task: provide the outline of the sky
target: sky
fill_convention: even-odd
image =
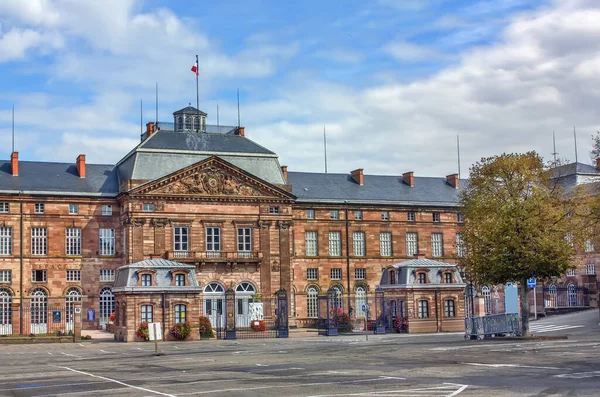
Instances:
[[[236,92],[239,88],[241,121],[247,137],[277,153],[281,164],[293,171],[320,172],[324,170],[323,129],[327,131],[327,171],[344,174],[361,167],[366,174],[398,175],[412,170],[418,176],[443,176],[457,172],[457,135],[460,139],[461,176],[466,176],[471,165],[482,158],[506,152],[536,151],[548,160],[552,155],[554,130],[558,157],[575,161],[574,128],[577,132],[578,161],[590,163],[591,137],[600,127],[600,0],[343,0],[290,2],[277,0],[172,1],[166,0],[0,0],[0,138],[1,158],[11,157],[11,112],[15,104],[15,144],[22,160],[74,162],[78,154],[85,153],[88,163],[115,163],[140,141],[140,99],[144,124],[155,119],[155,83],[159,85],[159,120],[172,122],[172,112],[196,102],[195,76],[190,69],[199,54],[200,109],[208,114],[208,124],[216,124],[216,108],[222,125],[237,125]]]

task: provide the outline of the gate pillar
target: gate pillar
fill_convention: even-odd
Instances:
[[[282,288],[276,293],[277,301],[277,338],[289,338],[288,317],[289,310],[288,305],[288,298],[286,290]]]
[[[386,315],[384,295],[384,291],[381,289],[376,289],[375,294],[375,311],[374,311],[376,323],[376,327],[375,332],[377,334],[386,334],[385,325],[385,319]]]
[[[74,316],[73,320],[74,324],[74,333],[73,331],[74,338],[74,342],[80,342],[81,340],[81,336],[82,314],[82,303],[80,302],[74,302],[73,305],[73,312]]]
[[[235,290],[231,287],[226,290],[225,295],[225,339],[236,339],[235,309]]]
[[[18,302],[14,302],[13,300],[12,305],[12,320],[11,318],[12,324],[12,334],[21,334],[21,304]]]

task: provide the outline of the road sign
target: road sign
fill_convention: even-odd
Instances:
[[[535,278],[531,278],[527,280],[527,287],[532,289],[535,288],[536,288],[536,280]]]
[[[367,309],[367,305],[366,304],[362,304],[362,310],[364,313]]]
[[[150,323],[148,324],[149,336],[149,340],[162,340],[162,332],[161,323],[157,322],[155,323]]]

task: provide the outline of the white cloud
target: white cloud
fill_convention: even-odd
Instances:
[[[397,40],[391,43],[390,43],[384,47],[384,51],[399,61],[424,61],[422,60],[432,61],[445,58],[448,57],[432,48],[423,45],[419,45],[403,40]]]
[[[28,51],[38,49],[38,53],[46,53],[51,49],[61,48],[64,44],[61,36],[50,32],[42,33],[29,29],[23,29],[13,28],[6,32],[0,31],[0,62],[24,59]]]

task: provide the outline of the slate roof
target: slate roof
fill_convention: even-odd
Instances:
[[[449,263],[423,258],[416,258],[388,266],[383,271],[380,283],[380,287],[384,289],[389,288],[451,288],[464,287],[465,285],[458,268],[456,264]],[[427,274],[429,283],[425,284],[419,284],[416,279],[415,269],[427,269]],[[442,283],[442,270],[452,269],[454,282],[452,283]],[[396,283],[390,284],[390,270],[395,270]]]
[[[234,126],[214,125],[206,124],[204,132],[209,133],[229,134],[233,134],[237,131],[238,127]],[[175,123],[171,122],[165,122],[159,121],[158,125],[154,127],[161,131],[175,131]]]
[[[201,288],[197,281],[195,274],[195,266],[176,262],[158,258],[159,259],[149,259],[123,266],[118,268],[113,290],[113,292],[117,292],[126,291],[131,292],[174,291],[189,292],[191,291],[200,292]],[[155,271],[154,278],[155,286],[148,287],[138,286],[139,273],[139,269],[151,269]],[[187,271],[187,281],[186,286],[179,286],[171,285],[173,276],[171,271],[175,269],[182,269]]]
[[[459,184],[462,188],[456,189],[447,183],[445,178],[419,177],[414,177],[414,187],[409,186],[403,182],[402,176],[364,175],[364,182],[362,186],[355,182],[349,174],[334,174],[294,172],[288,172],[288,183],[292,185],[292,193],[298,197],[298,202],[335,203],[342,201],[359,204],[372,203],[399,205],[418,205],[457,206],[460,191],[468,181],[462,179]]]
[[[117,196],[119,189],[117,171],[115,165],[86,164],[86,178],[79,178],[75,163],[57,163],[49,162],[19,161],[19,176],[12,176],[10,160],[0,160],[0,192],[17,193],[21,191],[26,194],[59,194],[93,196]]]
[[[434,267],[443,268],[452,267],[456,267],[456,264],[454,264],[423,258],[415,258],[417,259],[412,259],[394,264],[388,267],[401,268],[405,268],[412,267],[419,268]]]
[[[173,114],[175,115],[177,114],[188,113],[198,114],[206,116],[208,114],[196,108],[191,106],[188,106],[184,108],[174,112]]]

